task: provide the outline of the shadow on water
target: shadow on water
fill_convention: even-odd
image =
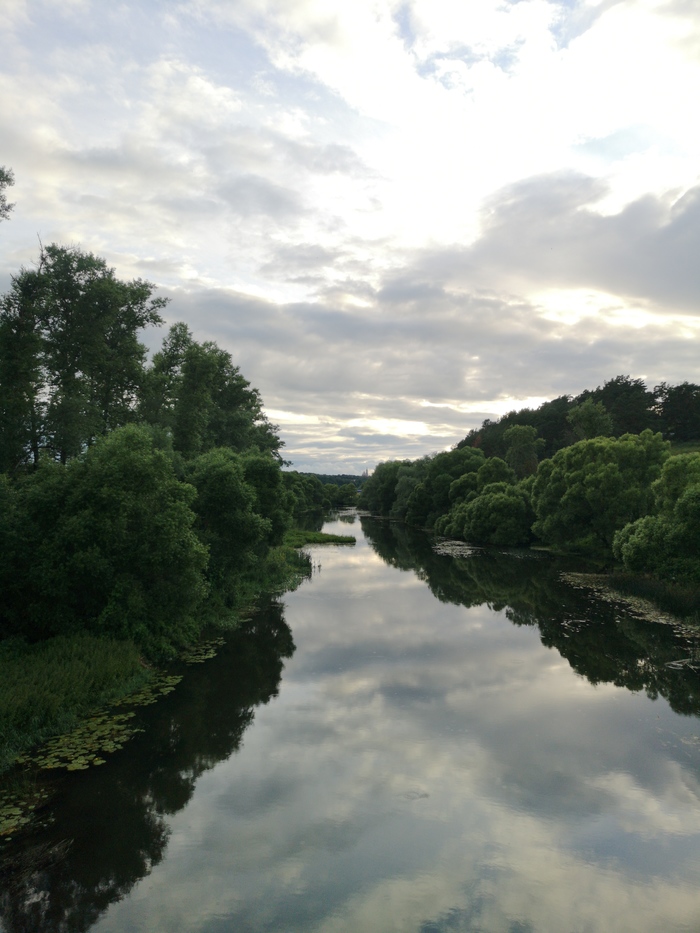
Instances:
[[[0,919],[4,933],[80,933],[89,929],[110,904],[120,899],[163,858],[169,833],[165,817],[182,809],[191,798],[198,776],[236,751],[258,705],[267,703],[278,691],[284,659],[292,656],[295,646],[280,605],[274,601],[228,637],[216,657],[192,668],[174,693],[142,712],[144,731],[110,761],[109,767],[58,777],[50,824],[8,847],[0,863]]]
[[[543,645],[556,649],[575,671],[594,684],[611,683],[635,692],[644,690],[650,698],[664,697],[676,713],[700,716],[700,662],[700,638],[667,624],[638,618],[614,601],[607,602],[561,581],[560,571],[572,567],[534,551],[501,552],[490,549],[476,549],[471,557],[457,558],[436,554],[426,534],[396,523],[362,517],[362,528],[367,539],[384,562],[401,570],[414,572],[440,601],[470,607],[486,604],[505,615],[515,625],[537,626]]]

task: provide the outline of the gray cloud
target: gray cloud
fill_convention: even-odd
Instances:
[[[218,193],[235,213],[245,218],[257,215],[287,219],[301,214],[302,208],[297,193],[253,174],[228,180],[218,187]]]
[[[536,287],[597,288],[628,299],[640,301],[655,309],[697,312],[700,293],[700,264],[696,261],[700,251],[700,186],[678,198],[647,195],[632,202],[617,214],[603,216],[593,208],[607,191],[600,181],[568,172],[528,179],[498,193],[489,203],[484,214],[482,235],[471,248],[450,250],[425,256],[419,265],[425,270],[431,270],[438,280],[469,286],[511,288],[515,291]]]

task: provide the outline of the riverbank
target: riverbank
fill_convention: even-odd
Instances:
[[[0,641],[0,774],[7,771],[19,755],[55,736],[68,732],[99,708],[113,704],[144,687],[157,676],[157,669],[145,660],[138,647],[132,641],[121,641],[84,633],[74,633],[31,643],[15,638]],[[295,589],[310,573],[309,560],[292,545],[285,544],[270,551],[255,573],[241,580],[237,607],[218,620],[207,619],[207,629],[233,629],[247,616],[263,594],[278,594]]]
[[[152,675],[152,670],[145,665],[136,646],[132,642],[112,640],[82,633],[68,636],[59,636],[32,645],[13,638],[0,644],[0,773],[8,769],[19,754],[53,736],[71,729],[94,708],[110,703],[145,685]]]
[[[564,572],[560,577],[573,586],[590,590],[600,598],[609,601],[613,600],[624,603],[628,609],[638,617],[646,620],[670,624],[680,629],[696,633],[700,625],[700,615],[697,592],[685,588],[671,587],[658,581],[629,574],[615,573],[586,573]]]

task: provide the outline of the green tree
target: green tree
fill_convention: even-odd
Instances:
[[[209,612],[226,611],[234,607],[242,574],[249,570],[261,546],[271,533],[271,521],[257,512],[258,498],[255,488],[247,481],[243,461],[240,455],[229,449],[217,447],[188,462],[185,479],[196,489],[197,495],[192,507],[196,514],[195,531],[210,555],[207,575],[210,583]]]
[[[533,530],[543,541],[563,547],[579,547],[610,556],[615,532],[649,512],[653,504],[652,482],[660,475],[662,465],[668,456],[669,443],[647,429],[640,435],[625,435],[618,439],[600,437],[582,441],[560,451],[551,459],[541,462],[532,489],[532,499],[537,518]]]
[[[685,382],[673,387],[663,382],[653,390],[657,400],[659,415],[664,436],[672,441],[679,442],[696,440],[700,439],[700,386]]]
[[[11,169],[7,169],[5,166],[0,166],[0,220],[6,220],[14,207],[13,203],[8,203],[6,195],[6,188],[11,187],[14,183],[14,175]]]
[[[230,354],[212,342],[196,343],[185,325],[180,323],[171,327],[160,352],[154,355],[153,361],[146,374],[141,411],[143,419],[172,431],[174,448],[188,458],[218,447],[227,447],[240,452],[252,447],[269,452],[281,463],[280,450],[283,444],[264,412],[260,395],[241,374],[239,368],[234,365]]]
[[[38,269],[24,269],[13,279],[10,292],[3,298],[0,316],[0,387],[9,400],[4,407],[2,427],[4,435],[0,445],[6,462],[17,458],[18,443],[36,463],[40,449],[46,449],[64,463],[112,429],[134,420],[146,351],[137,336],[144,327],[162,322],[159,312],[167,299],[151,298],[154,286],[141,280],[121,282],[102,259],[76,248],[42,247]]]
[[[590,439],[599,436],[610,436],[613,432],[613,424],[612,419],[602,402],[595,402],[589,397],[580,404],[573,407],[569,413],[567,419],[577,440]]]
[[[660,477],[653,485],[655,500],[655,514],[643,517],[627,525],[614,536],[614,554],[632,572],[651,574],[669,582],[698,585],[700,581],[700,453],[671,456],[664,464]]]
[[[543,446],[543,442],[537,439],[537,430],[534,426],[517,424],[510,427],[504,432],[503,439],[507,445],[506,462],[520,479],[537,473],[538,455]]]
[[[654,393],[648,390],[642,379],[633,379],[627,375],[621,375],[613,378],[591,392],[584,392],[575,402],[580,403],[589,398],[603,404],[613,421],[613,433],[616,437],[626,433],[637,434],[657,426],[657,419]]]
[[[463,526],[460,536],[470,543],[503,546],[522,546],[530,543],[532,539],[531,527],[534,517],[527,493],[518,486],[506,483],[494,483],[485,487],[479,496],[465,505],[463,512]]]
[[[152,656],[167,655],[193,639],[200,628],[199,610],[206,592],[204,573],[209,555],[193,530],[196,489],[176,479],[168,454],[155,448],[148,429],[131,424],[112,432],[66,466],[44,458],[38,470],[21,479],[17,492],[22,534],[15,547],[14,560],[18,580],[4,622],[4,630],[38,638],[84,629],[117,638],[133,640]]]
[[[396,496],[396,489],[400,467],[404,464],[408,465],[410,461],[386,461],[378,464],[373,473],[364,485],[358,504],[361,508],[384,515],[389,515]]]
[[[501,483],[514,484],[516,481],[515,471],[503,460],[497,457],[491,457],[486,460],[477,472],[477,488],[478,492],[482,492],[486,486],[496,483]]]
[[[43,390],[44,380],[41,363],[42,338],[33,311],[32,299],[36,282],[25,279],[14,279],[12,290],[0,300],[0,471],[11,473],[30,460],[36,464],[44,444],[44,428],[45,400]]]

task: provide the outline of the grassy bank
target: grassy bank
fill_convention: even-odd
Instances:
[[[54,637],[31,645],[17,638],[0,641],[0,773],[8,769],[17,755],[53,736],[72,730],[80,720],[96,709],[137,690],[153,677],[153,672],[142,661],[139,648],[130,641],[118,641],[86,634]],[[271,548],[255,569],[239,579],[234,605],[208,610],[207,628],[236,628],[241,617],[250,613],[262,594],[279,594],[296,588],[311,572],[310,559],[290,544]]]
[[[96,707],[116,699],[136,689],[149,679],[150,671],[142,665],[137,648],[130,642],[121,642],[80,634],[68,636],[60,636],[30,645],[15,639],[0,643],[0,772],[7,769],[19,753],[52,736],[73,728],[80,718]]]
[[[296,548],[309,544],[355,544],[357,539],[353,536],[337,535],[314,531],[309,531],[297,529],[292,529],[285,534],[285,545]]]

